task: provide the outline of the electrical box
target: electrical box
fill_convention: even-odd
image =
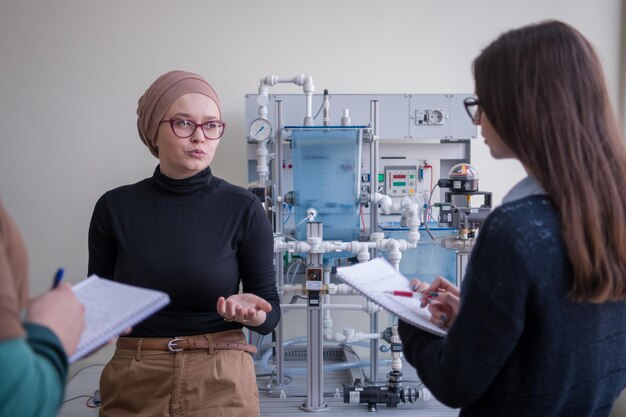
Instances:
[[[323,267],[308,267],[306,270],[306,282],[305,287],[308,293],[308,306],[320,306],[320,292],[323,288],[323,283],[322,279],[323,273]]]
[[[444,113],[443,109],[419,109],[415,111],[415,116],[414,120],[416,125],[444,125]]]
[[[342,109],[349,109],[352,125],[365,126],[370,125],[371,101],[377,101],[379,106],[379,138],[380,142],[399,140],[421,141],[438,140],[465,140],[477,138],[477,128],[465,112],[463,100],[474,95],[470,93],[434,94],[337,94],[330,93],[330,126],[339,126],[341,123]],[[270,94],[267,119],[274,123],[276,118],[274,101],[279,100],[283,103],[283,125],[288,126],[299,126],[303,124],[305,114],[305,101],[304,94]],[[257,94],[245,94],[247,126],[258,117]],[[315,94],[311,97],[313,115],[322,107],[323,94]],[[313,124],[322,125],[322,119],[319,115]],[[250,137],[249,142],[254,142]]]

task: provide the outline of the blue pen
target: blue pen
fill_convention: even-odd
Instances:
[[[59,268],[56,273],[54,277],[52,289],[57,288],[63,277],[64,272],[63,268]]]

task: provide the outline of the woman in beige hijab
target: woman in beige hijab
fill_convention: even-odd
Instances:
[[[105,193],[96,204],[89,231],[89,273],[118,281],[167,292],[172,300],[170,305],[133,328],[131,335],[119,339],[114,357],[104,369],[100,384],[102,399],[101,416],[258,416],[258,392],[251,353],[257,350],[246,342],[242,327],[264,334],[271,332],[280,318],[279,300],[273,274],[273,236],[270,224],[257,198],[250,192],[214,176],[209,166],[222,139],[226,125],[216,92],[200,75],[182,71],[171,71],[158,78],[138,101],[138,136],[160,162],[152,176],[134,184],[120,187]]]

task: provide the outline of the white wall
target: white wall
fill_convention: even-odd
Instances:
[[[199,72],[212,82],[221,97],[228,128],[212,167],[218,176],[245,186],[244,93],[255,92],[260,78],[269,73],[290,76],[301,73],[313,75],[318,91],[326,88],[335,93],[473,92],[470,63],[483,47],[503,30],[545,18],[558,18],[574,24],[597,46],[617,102],[621,13],[619,0],[589,1],[463,1],[431,2],[411,0],[379,1],[370,0],[264,1],[125,1],[59,0],[52,2],[28,0],[3,0],[0,6],[0,121],[3,133],[0,143],[0,197],[23,233],[29,251],[33,294],[45,290],[57,266],[65,266],[68,279],[74,282],[85,277],[87,261],[86,241],[88,224],[95,201],[106,190],[150,176],[157,162],[137,137],[135,122],[136,101],[154,78],[167,70],[178,68]],[[481,189],[494,191],[495,201],[523,174],[517,163],[492,161],[481,139],[473,143],[472,158],[481,173]],[[300,92],[293,87],[283,86],[275,92]]]
[[[472,92],[471,59],[502,30],[546,18],[558,18],[574,24],[596,45],[604,61],[606,72],[617,102],[620,37],[620,1],[491,1],[487,0],[434,2],[407,0],[384,2],[370,0],[266,1],[123,1],[59,0],[54,2],[25,0],[4,0],[0,5],[0,122],[4,131],[0,143],[0,197],[22,231],[29,250],[33,294],[45,290],[57,266],[64,266],[71,282],[86,275],[86,240],[88,223],[95,200],[108,189],[149,176],[157,163],[137,137],[135,112],[137,99],[155,77],[174,67],[199,72],[214,84],[222,99],[228,129],[213,166],[216,174],[244,186],[245,182],[243,94],[256,91],[259,78],[269,73],[291,76],[302,72],[314,76],[318,90],[326,88],[335,93]],[[481,170],[481,189],[494,191],[496,203],[505,191],[522,173],[517,163],[492,161],[481,139],[472,148],[473,161]],[[288,88],[281,92],[298,92]]]
[[[621,41],[622,1],[543,0],[450,0],[443,2],[416,0],[318,0],[314,1],[270,0],[263,1],[171,0],[59,0],[53,1],[3,0],[0,4],[0,197],[23,233],[30,256],[32,294],[46,290],[57,266],[65,266],[68,279],[75,282],[86,276],[88,224],[95,201],[106,190],[150,176],[156,162],[138,138],[135,127],[137,99],[155,77],[170,69],[185,69],[203,74],[218,90],[229,126],[212,167],[218,176],[245,186],[244,93],[255,92],[261,77],[272,72],[285,77],[303,73],[313,76],[319,92],[325,88],[336,93],[429,93],[474,91],[470,64],[479,51],[504,30],[543,19],[556,18],[573,24],[593,42],[602,58],[614,102],[623,100]],[[481,189],[493,191],[496,204],[523,173],[517,162],[492,160],[480,138],[472,146],[472,161],[481,171]],[[287,86],[274,92],[300,92]]]

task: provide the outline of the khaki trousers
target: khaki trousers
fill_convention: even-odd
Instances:
[[[249,353],[239,350],[196,350],[176,352],[139,349],[116,349],[113,357],[104,369],[100,381],[102,405],[99,413],[99,417],[223,417],[252,417],[259,416],[258,390],[252,357]],[[243,343],[245,338],[240,331]]]

